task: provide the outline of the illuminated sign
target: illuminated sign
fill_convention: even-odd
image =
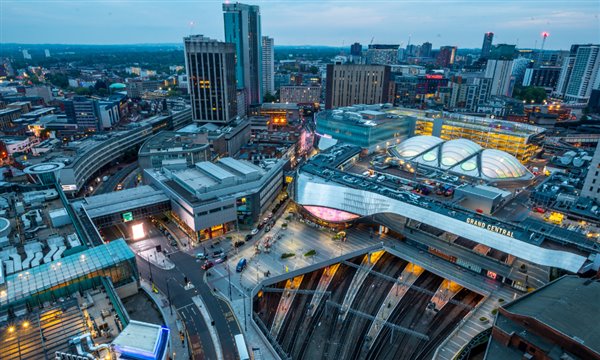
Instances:
[[[427,74],[426,77],[426,79],[443,79],[443,75]]]
[[[77,186],[75,185],[62,185],[62,190],[65,191],[75,191],[77,190]]]
[[[325,207],[315,206],[311,206],[305,205],[304,208],[310,213],[314,216],[325,221],[330,222],[343,222],[353,220],[359,218],[359,215],[354,214],[347,212],[335,209]]]
[[[122,216],[124,222],[128,222],[133,220],[133,216],[132,212],[125,212],[127,213],[123,213]]]
[[[488,270],[487,273],[487,277],[492,278],[490,279],[495,279],[497,278],[497,274],[494,272]]]
[[[498,233],[502,235],[512,237],[514,238],[514,232],[495,225],[489,224],[485,222],[470,218],[467,218],[466,221],[468,224],[480,227],[488,230],[494,232]]]

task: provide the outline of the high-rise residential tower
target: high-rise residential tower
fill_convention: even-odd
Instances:
[[[440,50],[436,59],[436,65],[440,66],[441,67],[449,67],[454,64],[456,53],[457,48],[454,46],[441,46]]]
[[[199,35],[192,35],[184,38],[185,64],[188,77],[188,85],[192,106],[193,120],[198,122],[227,123],[234,119],[237,115],[235,57],[236,53],[234,44],[221,42]]]
[[[326,102],[325,107],[328,109],[359,104],[369,104],[386,103],[393,100],[394,84],[390,78],[391,74],[390,66],[385,65],[327,64],[326,91]]]
[[[274,76],[274,39],[263,35],[262,40],[262,80],[263,94],[269,93],[273,94],[275,93]]]
[[[481,53],[481,58],[484,59],[488,59],[492,48],[492,44],[494,33],[490,32],[488,32],[484,34]]]
[[[585,44],[587,45],[572,45],[570,53],[563,63],[560,76],[554,93],[557,97],[562,97],[566,102],[585,103],[589,100],[593,88],[596,82],[600,81],[600,45]]]
[[[490,96],[512,96],[513,87],[512,78],[513,61],[515,48],[515,45],[500,44],[493,47],[490,52],[489,58],[486,65],[485,73],[485,77],[492,79],[490,91]]]
[[[258,6],[249,5],[238,3],[223,3],[224,18],[225,38],[226,42],[235,44],[237,58],[236,67],[237,89],[245,89],[246,101],[248,105],[262,103],[262,48],[261,23],[260,10]]]

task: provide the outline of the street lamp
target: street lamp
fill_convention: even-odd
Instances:
[[[172,277],[168,278],[165,281],[167,292],[168,301],[170,310],[170,314],[173,315],[172,305],[171,300],[169,284],[169,280],[173,280],[177,281]]]

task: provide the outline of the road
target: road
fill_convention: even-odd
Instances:
[[[116,188],[119,183],[129,174],[137,168],[138,164],[139,163],[135,162],[124,166],[121,170],[117,171],[114,175],[110,176],[106,182],[102,182],[98,187],[95,194],[103,194],[113,192]]]
[[[215,296],[211,288],[203,280],[205,271],[201,270],[199,262],[193,257],[181,251],[177,251],[170,254],[170,258],[176,265],[175,269],[169,270],[162,270],[150,264],[138,256],[137,261],[140,274],[143,278],[150,279],[150,266],[152,270],[152,281],[161,292],[169,295],[173,305],[177,310],[188,332],[189,338],[195,334],[199,336],[204,359],[217,359],[216,353],[208,327],[213,325],[206,323],[193,303],[192,297],[200,295],[206,305],[217,331],[224,359],[229,360],[237,359],[234,336],[242,332],[227,302]],[[195,286],[187,291],[184,287],[184,279],[187,275],[188,281]]]

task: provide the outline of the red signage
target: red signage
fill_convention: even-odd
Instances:
[[[443,79],[443,75],[435,74],[427,74],[426,77],[426,79]]]

